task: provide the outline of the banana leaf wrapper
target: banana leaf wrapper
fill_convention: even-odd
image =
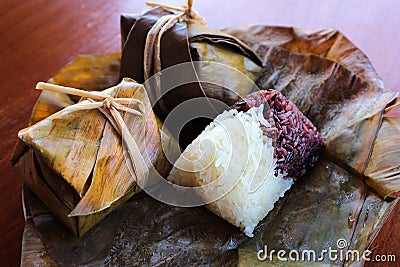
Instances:
[[[25,184],[40,198],[67,228],[77,236],[81,236],[118,206],[125,202],[133,195],[141,191],[136,181],[139,178],[132,175],[127,161],[128,157],[122,142],[122,138],[107,118],[97,109],[90,110],[72,111],[62,108],[74,104],[69,96],[61,93],[43,92],[35,106],[31,121],[31,126],[20,131],[18,135],[20,141],[17,146],[13,161],[15,169],[23,179]],[[159,122],[152,111],[147,95],[143,86],[131,80],[125,80],[117,85],[101,91],[105,94],[118,98],[130,98],[137,99],[143,102],[143,115],[139,117],[123,113],[125,122],[135,139],[149,169],[151,165],[162,175],[167,175],[171,166],[162,150],[160,126]],[[97,89],[87,84],[85,80],[79,81],[79,76],[94,77],[101,76],[103,80],[97,81],[97,85],[108,85],[115,81],[104,82],[107,78],[107,69],[113,66],[113,62],[119,62],[119,54],[96,57],[80,57],[74,62],[69,65],[53,78],[51,82],[60,82],[59,76],[64,77],[73,76],[76,72],[75,81],[71,80],[69,85],[79,85],[83,88]],[[91,70],[82,73],[80,68],[78,72],[70,66],[84,66]],[[98,75],[95,71],[102,68],[102,61],[107,63],[103,68],[104,74]]]
[[[337,240],[343,238],[348,244],[347,249],[366,250],[379,231],[397,201],[389,197],[384,201],[377,186],[367,186],[364,180],[368,182],[368,173],[391,175],[399,164],[398,157],[390,156],[396,143],[384,141],[396,139],[399,134],[399,114],[388,110],[397,103],[396,94],[384,89],[383,83],[366,57],[354,45],[347,41],[345,46],[335,44],[335,38],[342,35],[335,31],[331,38],[329,32],[305,33],[301,30],[263,26],[226,29],[250,44],[254,34],[251,30],[258,27],[259,39],[256,43],[269,49],[269,57],[264,60],[264,73],[257,83],[261,86],[271,80],[276,89],[284,91],[319,128],[327,143],[315,167],[281,199],[276,203],[275,207],[256,229],[254,238],[248,238],[236,228],[203,208],[182,208],[169,206],[156,201],[142,192],[123,204],[79,240],[70,234],[29,190],[25,190],[25,205],[27,212],[27,224],[24,240],[23,262],[44,262],[49,265],[80,266],[106,265],[121,266],[131,265],[216,266],[287,266],[324,266],[363,265],[363,261],[357,262],[325,259],[321,262],[281,262],[275,258],[273,262],[257,260],[257,252],[266,245],[271,249],[313,249],[318,252],[330,246],[335,250]],[[331,50],[342,56],[326,59],[327,52],[315,52],[323,45],[325,51]],[[285,47],[280,38],[288,33],[293,39],[290,47]],[[305,41],[308,50],[300,51],[296,50]],[[316,96],[306,93],[310,90],[321,90]],[[267,50],[257,51],[261,57],[267,57]],[[346,146],[336,141],[341,135]],[[388,159],[384,162],[379,161],[380,154]],[[303,33],[293,38],[294,31]],[[262,36],[263,33],[275,33],[271,36]],[[354,66],[363,71],[357,74]],[[392,191],[397,189],[385,183]],[[296,93],[290,94],[291,90],[301,90]],[[322,114],[317,114],[318,106]],[[33,241],[36,247],[29,246]],[[376,101],[374,106],[369,101]]]
[[[253,82],[258,78],[261,70],[261,60],[250,48],[237,38],[222,32],[210,28],[196,20],[181,21],[177,23],[161,37],[160,50],[161,72],[173,66],[184,63],[192,63],[185,66],[185,71],[175,71],[173,77],[166,72],[160,76],[160,85],[153,79],[146,80],[143,63],[146,56],[151,57],[151,53],[145,50],[146,39],[151,28],[162,18],[173,13],[158,6],[140,15],[121,15],[122,54],[120,78],[129,77],[144,83],[154,106],[155,113],[163,120],[180,104],[197,97],[198,106],[204,106],[204,110],[214,111],[207,115],[211,120],[228,107],[255,90]],[[180,142],[183,147],[192,141],[205,127],[211,121],[197,119],[184,128]],[[206,117],[203,112],[190,109],[185,112],[191,112],[190,118]],[[224,102],[225,106],[211,104],[205,97],[212,98]],[[169,85],[175,81],[181,81],[170,91]],[[155,74],[154,67],[155,63],[153,58],[150,76]],[[237,71],[233,72],[227,67],[220,67],[222,65],[234,67]],[[178,133],[170,127],[173,136],[177,137]],[[243,74],[247,78],[237,75],[238,71]],[[180,129],[183,124],[172,128]]]

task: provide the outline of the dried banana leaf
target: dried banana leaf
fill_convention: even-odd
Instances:
[[[315,168],[300,181],[276,204],[274,209],[258,226],[252,239],[246,237],[237,229],[203,208],[181,208],[169,206],[158,202],[143,193],[138,194],[117,209],[80,239],[73,237],[42,205],[35,196],[26,191],[25,205],[31,212],[35,229],[41,238],[42,246],[55,264],[68,266],[75,265],[89,266],[100,265],[125,266],[130,265],[171,265],[175,266],[200,265],[230,266],[238,264],[242,266],[285,266],[286,262],[259,261],[256,253],[266,245],[271,249],[299,250],[314,249],[318,252],[330,246],[335,250],[337,239],[344,239],[349,244],[347,248],[362,251],[371,243],[397,201],[384,201],[360,179],[366,170],[384,169],[378,161],[371,163],[386,146],[376,146],[380,135],[391,136],[388,130],[397,132],[396,127],[385,127],[385,111],[387,104],[397,96],[376,85],[373,79],[367,75],[359,77],[343,64],[307,53],[291,52],[284,48],[274,46],[274,39],[269,37],[268,52],[264,55],[266,59],[262,77],[258,81],[259,86],[272,86],[286,93],[319,127],[328,142]],[[359,57],[361,52],[355,48],[348,50],[346,58],[362,68],[373,70],[366,58]],[[362,266],[362,262],[345,262],[326,259],[321,262],[292,262],[292,266],[312,266],[353,264]],[[317,50],[318,42],[310,42],[310,50]],[[253,34],[249,31],[249,36],[241,35],[244,41],[251,40]],[[354,110],[354,118],[349,119],[350,112]],[[368,101],[376,101],[376,105],[369,105]],[[25,246],[26,255],[30,250]],[[391,170],[385,168],[386,175]]]
[[[192,63],[185,66],[185,70],[174,73],[174,77],[164,74],[160,76],[160,86],[151,80],[147,81],[144,66],[145,59],[153,57],[153,50],[145,51],[145,47],[150,30],[163,18],[174,13],[159,7],[140,15],[121,15],[121,30],[123,43],[120,78],[129,77],[142,83],[146,81],[145,86],[154,105],[154,111],[163,121],[170,112],[180,104],[190,99],[197,98],[198,106],[204,106],[204,110],[209,110],[213,111],[208,117],[214,118],[228,106],[221,107],[210,103],[206,96],[222,101],[229,106],[254,90],[254,81],[258,78],[261,68],[261,61],[257,55],[241,41],[225,33],[211,29],[197,20],[181,21],[177,23],[162,36],[160,43],[160,55],[161,71],[182,63]],[[192,124],[189,130],[183,129],[180,145],[185,146],[196,137],[209,122],[209,120],[204,122],[199,120]],[[196,110],[186,110],[191,113],[190,118],[205,117],[203,113]],[[176,139],[179,133],[173,128],[180,129],[184,124],[169,128]],[[216,64],[208,64],[212,62],[234,67],[237,71],[233,72],[226,67],[220,67]],[[150,77],[155,73],[156,59],[152,59]],[[182,80],[172,90],[168,90],[170,84]],[[243,73],[249,79],[243,79],[237,72]],[[156,45],[152,39],[152,47]],[[193,62],[200,62],[194,65]]]
[[[242,40],[253,49],[254,49],[261,58],[264,58],[270,46],[278,46],[284,48],[293,52],[314,54],[339,63],[343,65],[360,77],[372,84],[378,87],[385,87],[384,83],[377,73],[366,55],[360,50],[345,36],[337,30],[333,29],[314,32],[298,28],[260,25],[255,25],[251,26],[241,26],[224,29],[223,31],[236,37]]]
[[[400,103],[400,98],[396,98],[396,100],[387,107],[385,115],[383,118],[380,130],[376,138],[368,166],[365,172],[366,178],[366,183],[376,190],[381,196],[385,197],[390,196],[394,197],[399,196],[400,180],[400,131],[400,114],[393,113],[389,112],[392,108],[397,107]]]

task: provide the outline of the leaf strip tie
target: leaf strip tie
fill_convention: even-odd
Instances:
[[[160,73],[162,67],[161,62],[160,50],[161,44],[161,39],[165,32],[174,27],[177,22],[184,21],[196,20],[196,22],[205,25],[206,23],[205,19],[199,16],[192,8],[193,0],[187,0],[186,6],[180,7],[175,7],[159,3],[150,2],[146,2],[147,5],[151,7],[159,7],[174,12],[180,12],[176,14],[167,15],[160,18],[152,27],[148,33],[145,42],[143,66],[144,68],[144,81],[148,80],[151,72],[152,62],[154,62],[154,74]],[[155,82],[156,84],[154,88],[157,92],[157,95],[162,95],[160,83],[160,75],[155,75]],[[166,109],[162,99],[159,99],[159,104],[165,111]]]
[[[199,23],[206,25],[205,19],[199,16],[192,8],[193,0],[187,0],[187,4],[181,8],[171,6],[159,3],[150,2],[146,2],[147,5],[151,7],[161,7],[172,12],[176,11],[181,13],[168,15],[164,16],[157,21],[150,30],[146,38],[144,53],[144,80],[147,80],[149,78],[152,59],[154,59],[154,73],[158,73],[161,69],[160,48],[161,39],[164,33],[171,29],[174,25],[180,21],[186,21],[195,20]]]

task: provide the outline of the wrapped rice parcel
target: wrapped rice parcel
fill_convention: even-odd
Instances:
[[[14,163],[15,168],[26,184],[49,208],[64,225],[77,236],[81,236],[113,210],[142,189],[151,170],[155,170],[162,175],[166,175],[171,167],[162,150],[161,143],[162,133],[159,129],[159,123],[151,108],[149,100],[143,86],[129,79],[124,79],[120,84],[100,92],[91,92],[50,84],[38,83],[38,89],[81,96],[83,97],[77,104],[73,104],[19,132],[18,136],[24,145],[23,151]]]
[[[120,78],[130,77],[144,84],[154,106],[155,113],[163,120],[178,106],[188,100],[197,99],[197,106],[203,106],[202,111],[191,109],[185,111],[191,118],[208,117],[212,119],[227,107],[210,103],[209,98],[216,99],[229,106],[255,90],[254,82],[260,76],[262,63],[256,53],[240,40],[228,34],[209,28],[203,19],[192,10],[192,1],[188,1],[187,5],[183,8],[176,8],[158,4],[148,4],[156,7],[140,15],[121,15],[122,52]],[[197,120],[186,125],[191,129],[181,135],[185,138],[180,145],[186,146],[194,137],[198,135],[211,120]],[[205,110],[212,110],[206,116],[201,112]],[[186,122],[172,128],[181,128]],[[177,136],[174,129],[170,129],[173,135]]]
[[[172,182],[187,186],[201,187],[198,192],[207,204],[207,208],[232,224],[241,228],[246,235],[253,236],[254,227],[273,209],[275,203],[292,185],[296,179],[302,176],[316,163],[323,140],[316,128],[299,110],[295,105],[287,100],[280,92],[273,90],[263,90],[251,94],[217,117],[186,149],[174,165],[169,178]]]

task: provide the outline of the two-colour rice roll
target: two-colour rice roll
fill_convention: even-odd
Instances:
[[[256,226],[273,208],[275,203],[292,185],[296,179],[305,174],[307,170],[315,164],[323,141],[315,126],[304,116],[294,104],[287,100],[280,92],[273,90],[263,90],[251,94],[218,116],[184,151],[175,164],[168,179],[177,184],[187,186],[202,186],[197,192],[201,195],[209,210],[241,229],[245,234],[251,237]]]

